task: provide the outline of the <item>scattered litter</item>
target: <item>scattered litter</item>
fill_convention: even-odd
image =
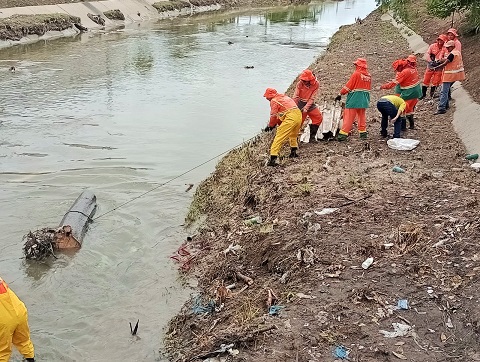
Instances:
[[[394,329],[394,331],[393,332],[382,330],[378,331],[381,333],[387,338],[391,338],[400,337],[408,335],[412,327],[406,324],[398,323],[393,322],[392,325]]]
[[[291,326],[290,319],[288,319],[284,321],[284,323],[285,327],[289,330],[291,330],[292,327]]]
[[[308,246],[306,247],[298,250],[297,253],[297,260],[302,261],[306,264],[311,265],[309,264],[314,264],[314,260],[315,256],[313,247],[312,246]]]
[[[274,231],[274,225],[272,224],[262,224],[260,227],[260,233],[266,234],[271,233]]]
[[[324,208],[320,211],[314,211],[315,214],[320,215],[318,216],[330,214],[339,209],[337,208]]]
[[[433,292],[434,292],[432,287],[427,287],[427,293],[429,294],[433,294]]]
[[[441,333],[441,337],[440,335],[441,340],[443,343],[448,339],[444,333]]]
[[[367,269],[372,265],[374,260],[373,257],[368,257],[362,264],[362,268],[366,270]]]
[[[396,167],[393,167],[392,171],[394,172],[401,173],[405,173],[405,170],[402,168],[398,166],[394,166]]]
[[[348,358],[349,352],[344,346],[338,346],[334,349],[333,354],[333,355],[335,358],[346,359]]]
[[[215,301],[211,299],[208,303],[204,304],[202,300],[201,296],[197,296],[194,301],[192,308],[192,312],[195,314],[206,314],[213,313],[215,310]]]
[[[309,218],[313,216],[313,213],[309,212],[305,212],[305,215],[304,213],[303,218]]]
[[[321,225],[318,223],[309,223],[308,226],[307,230],[315,233],[320,230],[321,230]]]
[[[204,359],[204,361],[213,362],[222,361],[220,362],[226,361],[226,359],[220,358],[217,356],[224,353],[227,353],[234,356],[239,354],[239,352],[237,349],[233,349],[234,344],[233,343],[231,344],[221,344],[219,349],[216,350],[202,355],[197,356],[196,358],[200,359]]]
[[[407,357],[402,354],[398,352],[392,351],[392,354],[396,357],[402,360],[407,360]]]
[[[398,300],[396,309],[399,310],[408,310],[409,308],[408,300],[406,299],[402,299]]]
[[[244,221],[244,224],[248,226],[257,225],[255,224],[260,224],[262,223],[262,219],[261,216],[257,216],[252,218],[251,218]]]
[[[268,290],[267,288],[267,293],[268,293],[267,298],[266,305],[267,303],[267,308],[270,314],[271,307],[274,306],[278,299],[273,290],[269,288]]]
[[[283,284],[287,283],[286,282],[286,280],[288,276],[289,271],[288,273],[288,271],[286,272],[281,276],[280,281]]]
[[[479,158],[479,154],[468,154],[465,158],[468,160],[477,160]]]
[[[296,296],[301,299],[315,299],[316,297],[312,295],[307,295],[303,293],[296,293]]]
[[[454,326],[452,322],[450,317],[449,316],[445,324],[446,326],[447,327],[451,329],[455,328],[454,327]]]
[[[387,142],[388,147],[392,149],[404,151],[408,151],[412,150],[416,148],[420,142],[419,140],[410,139],[402,138],[392,138],[394,139],[389,139]]]
[[[394,244],[392,243],[386,243],[384,244],[383,245],[384,249],[387,250],[394,246]]]
[[[236,255],[236,252],[242,249],[242,246],[237,244],[238,245],[234,245],[234,243],[232,243],[223,251],[225,255],[226,255],[231,252]]]
[[[473,163],[472,165],[471,163],[471,168],[473,168],[476,172],[480,172],[480,163]]]
[[[284,308],[284,306],[278,305],[271,305],[269,309],[268,314],[272,316],[274,315],[278,315],[280,311],[280,310]]]

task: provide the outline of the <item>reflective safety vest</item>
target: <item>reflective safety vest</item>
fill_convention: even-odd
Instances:
[[[273,98],[271,99],[270,104],[271,109],[269,126],[274,127],[282,122],[286,115],[288,111],[298,108],[294,100],[284,94],[278,94]]]
[[[422,96],[422,92],[420,82],[420,80],[417,69],[414,67],[410,67],[406,66],[401,72],[397,73],[396,80],[398,83],[395,89],[395,93],[399,95],[402,99],[407,100],[419,98]]]
[[[446,64],[444,68],[442,78],[442,82],[450,82],[461,81],[465,80],[465,75],[463,62],[461,53],[455,49],[450,53],[454,55],[453,61]]]

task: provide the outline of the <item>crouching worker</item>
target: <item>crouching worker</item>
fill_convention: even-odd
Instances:
[[[12,351],[12,344],[16,346],[19,351],[28,362],[34,362],[34,347],[30,339],[30,333],[28,323],[27,309],[23,303],[0,277],[0,362],[8,362]]]
[[[283,94],[279,94],[274,88],[267,88],[263,96],[270,102],[271,111],[270,114],[270,120],[268,125],[265,129],[265,131],[271,131],[278,125],[275,137],[272,143],[270,153],[270,159],[267,165],[270,166],[275,166],[281,147],[288,138],[291,149],[290,158],[297,157],[298,141],[298,136],[302,123],[302,113],[297,106],[293,99]]]
[[[315,101],[319,88],[319,82],[311,70],[307,69],[302,72],[299,81],[296,86],[293,98],[299,108],[302,112],[302,122],[304,122],[307,116],[311,119],[311,124],[309,125],[310,131],[309,143],[313,143],[316,142],[316,135],[323,119],[322,115]]]
[[[405,111],[407,105],[405,101],[401,98],[395,95],[388,95],[380,98],[380,99],[377,103],[377,108],[380,112],[382,116],[381,125],[381,135],[386,138],[388,134],[387,128],[389,119],[394,123],[394,133],[393,138],[400,138],[400,135],[402,127],[402,123],[406,119],[400,115]]]

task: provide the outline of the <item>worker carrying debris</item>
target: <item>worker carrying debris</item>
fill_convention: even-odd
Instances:
[[[316,142],[316,135],[322,122],[323,118],[318,106],[315,102],[319,88],[319,83],[313,72],[309,69],[307,69],[302,72],[300,76],[294,92],[293,99],[296,103],[298,107],[302,112],[302,121],[303,123],[308,115],[312,123],[309,126],[310,130],[309,143],[313,143]]]
[[[297,106],[294,100],[284,94],[280,94],[274,88],[267,88],[263,96],[270,102],[271,111],[270,114],[270,120],[264,131],[271,131],[278,125],[275,137],[272,143],[270,153],[270,159],[267,165],[270,166],[275,166],[277,165],[276,161],[283,144],[288,138],[291,150],[289,158],[297,157],[298,141],[298,136],[302,123],[302,113]]]
[[[350,133],[354,122],[358,117],[358,130],[361,139],[365,139],[369,136],[366,130],[366,110],[370,105],[371,76],[368,70],[367,60],[363,58],[358,58],[353,64],[355,65],[356,69],[345,86],[341,89],[340,94],[334,99],[340,102],[342,95],[347,95],[347,97],[343,117],[343,124],[337,138],[340,142],[346,140]]]
[[[30,333],[28,323],[28,314],[25,305],[9,287],[5,281],[0,276],[0,362],[8,362],[12,351],[12,344],[15,346],[28,362],[34,362],[34,347],[30,337]]]

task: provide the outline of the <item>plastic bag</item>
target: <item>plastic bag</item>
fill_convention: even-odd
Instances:
[[[389,139],[387,142],[388,147],[392,149],[404,151],[408,151],[412,150],[417,147],[420,142],[419,140],[400,138],[392,138],[394,139]]]

